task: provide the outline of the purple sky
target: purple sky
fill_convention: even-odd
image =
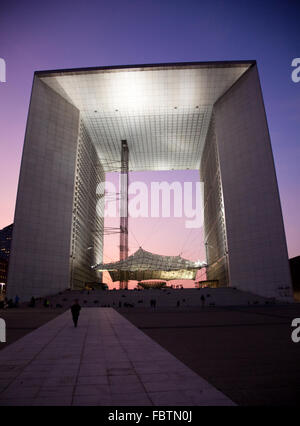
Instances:
[[[299,29],[300,5],[298,1],[178,1],[163,0],[57,1],[45,2],[29,0],[25,2],[11,0],[1,5],[0,26],[0,56],[7,61],[7,83],[0,83],[0,136],[1,140],[0,169],[1,195],[0,228],[12,222],[24,135],[33,75],[34,70],[126,64],[193,61],[256,59],[258,63],[276,166],[290,257],[300,255],[300,229],[299,222],[300,200],[300,122],[299,118],[300,104],[300,83],[296,84],[291,81],[291,63],[293,58],[300,57],[300,38]],[[179,251],[186,238],[190,251],[182,254],[191,257],[198,257],[199,249],[197,233],[188,235],[190,231],[179,231],[175,218],[164,223],[163,241],[170,242],[160,250],[164,255]],[[152,225],[142,225],[135,220],[135,235],[138,240],[146,240]],[[157,251],[154,238],[145,248]],[[129,244],[135,243],[132,235]]]

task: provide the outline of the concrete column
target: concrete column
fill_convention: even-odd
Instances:
[[[230,286],[249,291],[262,295],[290,300],[292,296],[290,275],[285,235],[278,189],[271,146],[258,74],[256,64],[241,77],[235,85],[218,100],[214,107],[216,143],[217,143],[224,201],[229,267],[229,274]]]

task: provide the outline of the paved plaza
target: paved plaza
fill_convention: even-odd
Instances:
[[[300,398],[300,343],[292,343],[291,334],[292,330],[291,323],[293,318],[300,318],[300,303],[290,305],[213,307],[203,309],[183,308],[176,310],[161,309],[154,311],[150,314],[147,309],[125,309],[121,312],[135,325],[205,379],[227,395],[239,405],[282,406],[295,406],[299,404]]]
[[[112,308],[82,308],[78,328],[74,328],[69,310],[63,313],[0,351],[0,405],[102,405],[106,406],[165,405],[175,406],[194,405],[236,405],[233,401],[177,359],[169,352],[145,334]]]

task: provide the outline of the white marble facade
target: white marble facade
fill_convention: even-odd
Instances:
[[[264,296],[291,300],[291,285],[284,229],[273,158],[256,63],[252,61],[224,63],[165,64],[153,66],[41,72],[35,74],[26,132],[18,190],[8,282],[9,297],[20,296],[21,300],[28,300],[32,297],[54,294],[69,287],[72,280],[72,227],[80,122],[84,127],[104,168],[101,172],[104,177],[106,158],[111,163],[118,160],[121,139],[127,139],[131,156],[130,170],[153,169],[200,168],[202,154],[210,140],[206,135],[213,115],[214,134],[221,185],[225,242],[221,255],[225,256],[226,284]],[[209,179],[202,176],[207,185]]]

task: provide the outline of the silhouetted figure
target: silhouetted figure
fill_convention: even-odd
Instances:
[[[155,299],[151,299],[150,301],[150,305],[154,310],[156,305],[156,300]]]
[[[178,299],[176,306],[179,307],[180,307],[180,301]]]
[[[71,306],[71,310],[74,326],[77,327],[78,320],[81,308],[81,307],[78,302],[78,299],[76,299],[74,304]]]
[[[36,301],[33,295],[30,301],[29,306],[30,307],[34,308],[35,306]]]
[[[17,307],[19,306],[19,301],[20,299],[18,295],[16,295],[15,298],[15,303],[14,301],[15,307]]]
[[[47,298],[45,298],[43,304],[44,307],[48,308],[50,305],[50,303]]]
[[[201,303],[202,309],[204,307],[205,303],[205,297],[202,293],[200,300],[201,298]]]

